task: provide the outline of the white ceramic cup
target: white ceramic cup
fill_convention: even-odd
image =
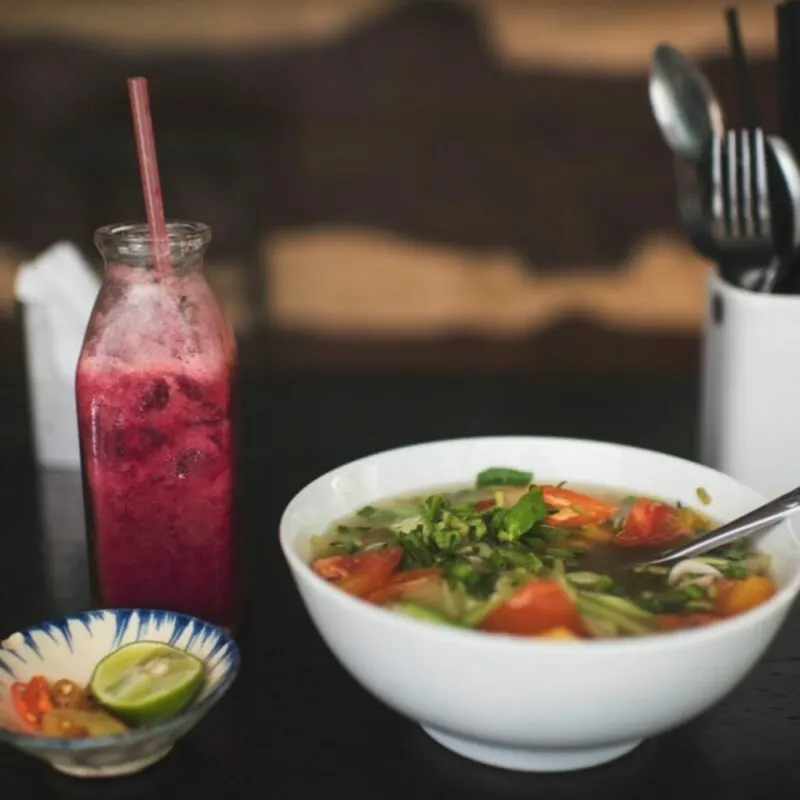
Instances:
[[[725,473],[768,497],[774,497],[800,485],[800,296],[767,294],[737,288],[726,283],[713,268],[708,277],[708,309],[703,334],[700,436],[700,455],[703,463]]]

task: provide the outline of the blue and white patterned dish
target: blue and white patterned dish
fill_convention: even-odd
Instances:
[[[176,741],[190,730],[227,691],[237,675],[240,659],[238,647],[227,631],[188,615],[165,611],[137,609],[89,611],[33,626],[6,638],[0,645],[0,739],[50,763],[57,770],[77,777],[109,777],[135,773],[155,763],[167,755]],[[32,735],[24,731],[17,719],[10,697],[10,686],[16,681],[25,682],[39,673],[51,680],[65,678],[87,686],[97,663],[108,654],[122,646],[137,641],[163,642],[187,651],[205,662],[207,669],[205,684],[193,704],[172,718],[120,735],[81,739],[56,739]]]

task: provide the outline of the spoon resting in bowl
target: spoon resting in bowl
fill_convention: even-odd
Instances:
[[[636,558],[628,566],[667,564],[678,560],[700,555],[727,544],[773,526],[800,509],[800,486],[732,521],[720,526],[688,543],[660,552],[653,556]]]

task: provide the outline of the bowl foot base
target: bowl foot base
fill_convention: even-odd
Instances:
[[[50,762],[54,769],[71,777],[88,778],[122,777],[135,774],[153,765],[167,756],[172,749],[172,745],[144,758],[128,761],[119,764],[99,766],[80,765],[68,762]]]
[[[439,744],[465,758],[488,765],[505,769],[530,772],[561,772],[578,770],[600,765],[622,757],[637,747],[642,741],[628,742],[608,747],[549,749],[529,749],[504,747],[462,738],[423,725],[425,732]]]

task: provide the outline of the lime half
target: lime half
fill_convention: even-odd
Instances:
[[[193,655],[163,643],[142,641],[124,646],[108,655],[98,663],[90,681],[91,692],[100,704],[108,711],[128,723],[138,725],[156,722],[179,712],[193,700],[201,688],[205,673],[205,664]]]

